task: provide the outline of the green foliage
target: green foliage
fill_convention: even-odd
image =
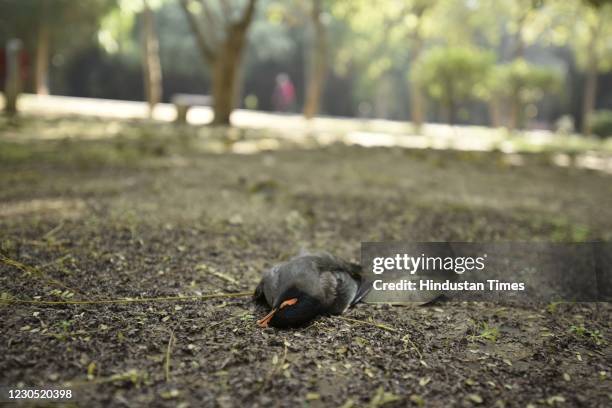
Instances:
[[[482,81],[487,76],[495,58],[489,53],[472,48],[450,47],[438,47],[430,50],[416,63],[412,73],[412,79],[424,89],[431,98],[450,108],[463,101],[482,98],[486,92],[486,81]]]
[[[559,305],[563,303],[564,302],[558,302],[552,301],[554,302],[550,302],[546,307],[546,310],[547,312],[552,314],[556,313]]]
[[[551,2],[546,9],[548,20],[548,26],[547,38],[555,45],[560,46],[569,45],[579,66],[584,69],[594,66],[599,72],[606,72],[612,68],[612,27],[608,22],[612,20],[612,2],[601,0],[583,1],[573,0],[565,1]]]
[[[612,137],[612,110],[601,110],[595,112],[590,118],[592,133],[598,136],[603,138]]]
[[[583,325],[578,326],[572,325],[569,331],[577,336],[582,337],[589,339],[598,346],[606,342],[603,336],[600,331],[596,329],[592,330],[587,328]]]
[[[440,33],[439,26],[434,30],[428,22],[432,21],[435,10],[440,0],[408,0],[402,1],[384,0],[377,2],[374,8],[371,1],[359,0],[338,0],[330,3],[329,14],[331,18],[330,28],[332,49],[335,50],[330,54],[332,68],[338,76],[342,77],[352,73],[356,74],[355,90],[358,100],[372,100],[386,91],[380,89],[381,78],[391,82],[393,88],[405,87],[405,70],[410,61],[416,58],[426,38],[432,38],[436,32]]]
[[[518,59],[510,63],[496,66],[490,78],[490,87],[491,91],[502,97],[517,98],[522,103],[534,102],[542,98],[545,92],[552,92],[559,91],[561,86],[561,75],[555,70],[547,67],[539,66],[530,63],[523,59]]]
[[[536,102],[546,93],[559,91],[560,75],[520,59],[491,70],[493,56],[479,49],[489,49],[502,61],[531,54],[535,47],[543,51],[537,58],[541,63],[563,67],[573,57],[579,68],[597,67],[601,73],[612,69],[612,24],[612,2],[601,0],[546,1],[542,0],[379,0],[375,5],[365,0],[324,0],[322,20],[326,28],[330,79],[327,90],[339,96],[337,101],[327,96],[325,104],[343,107],[347,114],[355,113],[360,103],[373,104],[377,115],[402,119],[408,116],[407,101],[413,107],[413,79],[422,86],[425,93],[447,111],[461,110],[471,100],[488,100],[495,97],[512,101],[515,107]],[[144,0],[0,0],[0,41],[16,36],[24,40],[27,53],[34,59],[40,24],[46,22],[51,32],[50,71],[52,90],[61,93],[134,99],[141,96],[141,85],[124,87],[121,92],[105,92],[112,87],[96,66],[102,65],[94,58],[77,69],[85,79],[72,89],[65,85],[74,82],[74,72],[64,75],[80,57],[98,44],[108,55],[108,72],[118,70],[115,76],[136,84],[140,75],[140,16]],[[258,0],[258,11],[250,30],[248,51],[244,57],[245,94],[254,93],[259,100],[259,108],[268,109],[274,73],[282,70],[290,73],[296,85],[298,100],[302,99],[308,59],[307,51],[313,38],[309,22],[312,2],[303,0]],[[147,0],[155,12],[165,92],[205,92],[210,74],[202,63],[178,0]],[[240,5],[245,1],[209,2],[214,18],[206,28],[208,38],[222,37],[223,4]],[[552,101],[552,108],[544,111],[547,116],[568,113],[567,101]],[[508,120],[508,105],[501,102],[497,108],[500,123]],[[573,56],[552,53],[550,46],[573,49]],[[191,4],[199,18],[203,18],[202,2],[192,0]],[[438,113],[424,112],[430,119]],[[487,114],[474,112],[483,120]],[[579,95],[581,90],[575,88],[573,95]]]
[[[471,335],[470,338],[471,341],[479,340],[483,340],[492,342],[496,342],[499,337],[499,330],[497,327],[491,326],[486,323],[480,324],[475,324],[474,329],[474,334]]]
[[[22,39],[27,43],[33,44],[38,33],[39,26],[44,23],[49,25],[52,39],[57,47],[63,51],[76,48],[91,39],[96,33],[102,17],[116,5],[116,0],[90,0],[84,1],[62,0],[2,0],[0,6],[0,40],[4,41],[8,37],[16,36]]]

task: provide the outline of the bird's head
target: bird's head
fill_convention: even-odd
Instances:
[[[265,328],[269,325],[280,328],[293,327],[300,326],[310,321],[319,314],[322,306],[320,301],[314,297],[295,287],[290,287],[281,294],[274,303],[272,310],[265,316],[257,322],[259,326]]]

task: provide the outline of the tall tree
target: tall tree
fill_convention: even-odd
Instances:
[[[35,56],[34,67],[34,90],[40,94],[46,94],[50,92],[49,81],[49,67],[52,56],[57,53],[65,55],[92,40],[97,31],[101,18],[116,4],[116,0],[92,0],[84,1],[62,0],[2,0],[0,4],[0,20],[1,32],[10,37],[16,37],[23,40],[25,51],[34,50],[28,54]]]
[[[465,25],[464,20],[469,22],[468,26],[474,29],[474,35],[471,40],[475,42],[484,43],[487,47],[499,51],[499,60],[510,61],[523,58],[528,47],[540,40],[547,28],[545,22],[546,10],[546,2],[542,0],[482,0],[478,2],[473,2],[474,6],[465,18],[459,18],[452,14],[453,24]],[[506,118],[510,123],[514,121],[513,117],[508,118],[503,112],[518,112],[520,107],[516,105],[509,107],[505,106],[505,102],[498,93],[493,92],[487,97],[490,121],[493,127],[501,127]]]
[[[525,106],[529,103],[534,103],[541,99],[545,93],[557,92],[561,87],[562,78],[558,71],[548,67],[535,65],[528,62],[524,58],[519,58],[507,63],[496,66],[489,78],[488,93],[499,98],[504,98],[508,101],[510,118],[509,123],[509,129],[514,130],[522,127],[524,123]]]
[[[39,17],[36,49],[35,70],[35,90],[38,95],[49,95],[48,74],[50,47],[50,23],[48,20],[47,16],[49,12],[49,0],[41,0],[41,12]]]
[[[240,7],[229,0],[220,0],[215,3],[204,0],[197,2],[190,0],[179,0],[192,32],[199,50],[205,63],[210,65],[212,69],[213,107],[214,115],[213,124],[224,125],[230,125],[230,116],[235,106],[239,70],[246,42],[247,33],[254,16],[257,0],[247,0],[245,7]]]
[[[22,46],[21,40],[17,39],[10,39],[7,44],[5,63],[5,83],[3,85],[5,103],[4,110],[8,115],[13,115],[17,113],[17,102],[21,88],[21,61],[20,61]]]
[[[413,3],[412,15],[414,16],[414,27],[408,35],[409,41],[412,45],[409,59],[410,67],[415,67],[421,57],[424,46],[424,41],[422,29],[425,12],[435,4],[435,2],[418,1]],[[413,125],[416,129],[420,129],[425,119],[425,103],[422,89],[418,82],[414,81],[410,83],[410,98],[411,120]]]
[[[612,18],[612,2],[608,0],[569,0],[561,2],[548,2],[545,16],[548,18],[547,25],[547,39],[556,46],[570,46],[578,66],[585,74],[582,103],[581,132],[586,135],[591,135],[591,125],[590,120],[596,105],[598,82],[598,73],[612,70],[612,25],[608,23]]]
[[[305,102],[303,112],[304,116],[308,119],[312,118],[319,112],[320,106],[321,96],[326,77],[328,64],[327,51],[327,36],[325,24],[323,18],[322,0],[312,0],[312,6],[310,18],[312,23],[313,31],[309,72],[307,85]]]
[[[153,112],[156,104],[160,102],[162,97],[162,75],[160,58],[159,53],[159,45],[155,29],[154,13],[149,4],[148,0],[143,0],[143,6],[142,17],[143,21],[142,28],[142,40],[143,44],[142,51],[142,63],[143,67],[145,96],[149,107],[149,117],[153,117]]]
[[[399,2],[387,0],[376,2],[375,10],[372,9],[372,2],[362,0],[334,1],[333,12],[337,19],[347,20],[353,33],[348,44],[356,64],[364,71],[361,80],[363,85],[367,83],[369,88],[377,89],[381,78],[386,77],[390,80],[397,74],[402,80],[406,79],[405,75],[398,74],[405,71],[407,65],[411,69],[420,59],[430,33],[426,32],[427,19],[438,4],[440,0],[408,0]],[[408,91],[410,102],[410,117],[415,128],[420,128],[425,116],[423,92],[417,83],[411,81],[408,85]]]
[[[412,80],[426,91],[429,96],[440,103],[444,108],[446,122],[452,124],[456,123],[456,114],[459,103],[484,97],[486,90],[483,78],[487,77],[494,59],[492,55],[486,52],[475,49],[456,47],[436,47],[426,52],[417,63],[411,73]]]
[[[579,58],[586,70],[586,75],[584,93],[582,105],[582,133],[587,136],[591,134],[591,117],[595,108],[597,93],[598,72],[609,69],[612,64],[612,45],[609,44],[612,37],[612,30],[609,23],[612,19],[612,4],[599,0],[588,0],[581,10],[580,16],[583,29],[577,35],[572,37],[575,51],[579,53],[583,51],[584,55]]]

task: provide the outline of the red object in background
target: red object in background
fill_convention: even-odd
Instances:
[[[289,112],[294,110],[296,97],[295,88],[292,82],[287,74],[283,73],[277,75],[275,88],[273,94],[273,101],[275,109],[280,112]]]
[[[29,77],[30,59],[28,54],[25,49],[22,49],[20,53],[20,69],[22,85],[27,81]],[[6,79],[6,68],[7,64],[6,57],[6,48],[0,48],[0,89],[4,90]]]
[[[288,80],[281,85],[281,89],[280,89],[283,101],[284,101],[286,105],[291,105],[293,102],[295,98],[295,90],[293,84]]]

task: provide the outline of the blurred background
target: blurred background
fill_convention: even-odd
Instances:
[[[542,0],[382,0],[375,3],[358,0],[233,0],[213,1],[182,0],[0,0],[0,44],[16,37],[23,42],[19,57],[22,89],[28,93],[149,102],[151,108],[159,102],[171,102],[175,94],[213,95],[214,122],[226,124],[233,108],[304,114],[308,119],[316,115],[387,119],[411,123],[416,134],[423,123],[443,123],[526,129],[540,129],[605,137],[612,133],[612,27],[605,22],[612,20],[612,4],[605,0],[546,1]],[[1,50],[0,73],[6,86],[6,49]]]

